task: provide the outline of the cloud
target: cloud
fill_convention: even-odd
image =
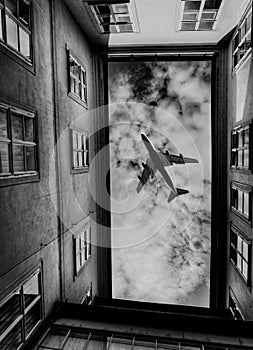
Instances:
[[[113,289],[114,297],[157,302],[189,304],[196,303],[196,292],[204,285],[208,286],[210,277],[210,234],[211,216],[210,212],[211,194],[211,174],[210,153],[211,147],[210,126],[210,62],[193,62],[169,62],[118,64],[110,66],[109,82],[110,92],[110,118],[111,122],[110,135],[111,168],[112,223],[113,261]],[[148,155],[140,137],[141,130],[150,137],[155,147],[175,153],[199,159],[199,164],[176,165],[167,169],[177,187],[190,189],[190,193],[177,198],[168,205],[167,201],[170,191],[161,175],[157,173],[157,181],[146,185],[139,195],[136,191],[137,177],[141,172],[141,163],[146,161]],[[157,101],[148,105],[150,101]]]

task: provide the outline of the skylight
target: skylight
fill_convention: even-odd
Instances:
[[[180,26],[180,31],[209,31],[214,29],[218,14],[222,1],[223,0],[182,0],[182,8]]]
[[[102,33],[130,33],[135,31],[135,28],[131,11],[130,5],[127,3],[121,3],[119,4],[105,4],[91,5],[91,8],[95,16],[98,26]]]

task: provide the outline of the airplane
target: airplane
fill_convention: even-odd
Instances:
[[[171,191],[170,195],[168,199],[168,203],[178,196],[188,193],[189,191],[184,189],[176,188],[175,187],[171,178],[165,169],[166,166],[170,166],[174,164],[198,163],[197,159],[185,157],[182,154],[178,155],[174,155],[170,154],[167,149],[165,152],[155,150],[154,146],[147,136],[143,133],[141,133],[141,137],[147,150],[149,154],[149,158],[147,159],[146,163],[141,163],[144,169],[141,176],[138,176],[139,182],[137,188],[137,193],[139,193],[143,187],[150,178],[156,180],[155,171],[158,170],[161,174],[169,187]]]

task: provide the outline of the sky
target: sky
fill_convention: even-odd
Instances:
[[[209,307],[211,233],[211,61],[176,61],[172,62],[110,62],[109,68],[110,137],[112,246],[113,297],[141,301]],[[177,165],[166,167],[176,187],[187,189],[189,193],[176,198],[171,203],[166,202],[171,192],[159,172],[156,172],[156,181],[147,182],[139,194],[135,191],[139,181],[137,176],[142,174],[142,163],[147,161],[148,153],[141,139],[141,131],[149,137],[156,149],[199,159],[198,164]]]

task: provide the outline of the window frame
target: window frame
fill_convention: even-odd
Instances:
[[[6,0],[2,0],[0,3],[1,29],[0,44],[10,52],[30,66],[32,65],[33,61],[33,20],[32,16],[33,10],[33,5],[32,1],[28,0],[29,4],[29,9],[28,7],[29,15],[29,22],[26,26],[19,15],[19,10],[20,8],[19,3],[25,0],[16,0],[16,16],[8,9],[6,4]],[[8,41],[7,17],[14,23],[17,29],[16,34],[17,32],[17,49]],[[29,37],[29,46],[28,44],[29,52],[29,57],[23,54],[21,48],[21,30]]]
[[[0,137],[0,143],[8,144],[8,153],[9,171],[4,173],[0,173],[0,187],[21,183],[31,182],[35,181],[39,181],[39,162],[37,122],[37,114],[35,110],[27,107],[26,109],[22,108],[12,105],[0,102],[0,109],[6,111],[6,125],[7,137]],[[26,153],[26,147],[34,147],[34,164],[35,170],[14,171],[14,165],[13,146],[16,145],[23,146],[23,154],[24,170],[27,166]],[[12,121],[13,115],[20,115],[20,118],[23,118],[22,123],[22,132],[23,140],[13,138]],[[33,120],[32,126],[33,128],[33,141],[24,140],[25,125],[24,118],[29,118]]]
[[[134,33],[138,32],[137,14],[136,13],[135,4],[131,4],[133,1],[129,2],[110,3],[105,1],[97,4],[89,4],[92,13],[96,24],[98,29],[101,34],[115,34]],[[113,22],[105,23],[109,26],[109,30],[105,30],[103,23],[100,19],[104,17],[112,17]],[[110,13],[102,15],[99,10],[99,6],[108,6]],[[127,6],[127,12],[117,12],[116,7],[122,5]],[[121,25],[131,25],[132,29],[130,30],[120,30]],[[129,17],[129,21],[124,22],[123,20],[121,23],[120,18],[123,17]],[[114,26],[114,30],[110,30],[110,26]]]
[[[19,323],[20,325],[20,333],[21,343],[18,347],[18,349],[22,347],[32,334],[39,326],[42,322],[44,318],[44,304],[43,300],[42,277],[42,273],[41,268],[37,268],[33,273],[29,275],[29,277],[20,282],[16,288],[9,292],[7,296],[1,301],[0,306],[1,307],[9,301],[14,295],[18,294],[19,302],[18,300],[19,308],[19,314],[3,332],[0,336],[0,343],[4,340]],[[38,276],[38,285],[39,295],[35,297],[35,298],[29,305],[25,306],[25,298],[24,287],[26,283],[32,280],[34,276]],[[31,309],[37,305],[39,305],[39,321],[33,326],[31,330],[27,333],[26,328],[26,317]]]
[[[68,81],[68,96],[72,98],[75,101],[87,109],[88,109],[88,73],[86,65],[80,62],[80,60],[73,54],[71,50],[67,49]],[[79,73],[79,77],[78,77],[72,72],[71,71],[71,60],[73,60],[77,66],[78,68]],[[79,93],[77,93],[71,90],[72,88],[71,79],[73,79],[79,86]],[[85,89],[85,96],[83,96],[83,89]],[[84,74],[86,79],[84,83]]]
[[[248,122],[243,124],[242,124],[234,128],[231,133],[231,161],[230,163],[231,169],[238,170],[246,172],[251,172],[252,170],[252,145],[251,147],[252,139],[252,122]],[[245,166],[245,164],[243,164],[244,158],[245,150],[248,150],[248,166]],[[245,135],[244,133],[247,129],[248,131],[248,142],[249,143],[245,144],[245,138],[244,140]],[[239,165],[239,152],[242,152],[242,165]],[[244,134],[243,135],[241,139],[242,141],[242,145],[240,145],[240,134]]]
[[[73,235],[73,245],[74,267],[74,279],[80,275],[80,274],[86,267],[91,260],[92,254],[91,233],[91,225],[90,218],[85,224],[83,228],[79,231],[79,233]]]
[[[85,173],[89,172],[90,154],[90,140],[88,131],[85,131],[77,128],[71,127],[70,126],[71,136],[71,173],[74,174]],[[86,164],[83,166],[75,166],[75,157],[74,152],[81,153],[82,153],[82,160],[84,165],[84,161],[86,158]],[[77,148],[74,147],[74,139],[75,135],[80,135],[82,139],[85,138],[85,142],[86,143],[82,142],[82,147],[84,148],[78,148],[78,142],[76,142],[77,144]],[[86,154],[85,158],[84,154]]]
[[[237,227],[232,224],[231,223],[230,232],[230,256],[229,254],[230,261],[238,272],[249,289],[251,290],[251,277],[252,245],[252,240],[248,239]],[[247,277],[244,275],[243,270],[243,263],[244,261],[247,265]],[[243,245],[244,243],[247,244],[247,257],[244,256],[244,252]],[[236,247],[232,237],[233,234],[236,235],[237,241]],[[238,237],[240,237],[241,248],[238,249]],[[238,258],[238,254],[241,262],[241,266],[239,266]],[[236,262],[233,257],[233,252],[236,256]]]
[[[181,0],[181,9],[180,16],[179,31],[185,32],[190,31],[196,31],[200,32],[211,31],[215,30],[215,26],[219,17],[224,1],[222,0],[218,8],[208,9],[204,9],[207,0]],[[185,7],[188,1],[194,2],[195,1],[200,2],[200,6],[199,9],[185,10]],[[194,28],[188,29],[183,29],[182,30],[184,22],[185,23],[195,24]],[[212,28],[200,28],[202,23],[212,23]],[[195,19],[184,19],[185,14],[186,15],[195,15]],[[202,16],[206,14],[213,14],[213,17],[204,19]]]
[[[247,223],[251,225],[252,219],[252,187],[247,185],[235,182],[231,182],[231,201],[230,203],[231,211],[241,218],[245,220]],[[248,194],[248,201],[249,199],[248,208],[248,216],[243,212],[244,208],[244,194]],[[242,212],[239,208],[239,191],[242,192]],[[237,191],[237,198],[235,198],[235,193],[232,191]],[[234,205],[232,204],[236,204],[236,206]]]
[[[252,52],[252,40],[253,36],[252,25],[253,22],[252,13],[253,12],[252,7],[253,7],[252,2],[250,2],[245,11],[240,21],[232,38],[232,70],[233,72],[237,70],[249,56]],[[249,27],[242,36],[241,31],[241,30],[245,25],[247,29],[247,19],[250,14],[251,13],[250,29]],[[244,49],[242,52],[242,58],[240,49],[244,44]],[[249,43],[247,43],[247,39],[248,35],[250,38]]]

